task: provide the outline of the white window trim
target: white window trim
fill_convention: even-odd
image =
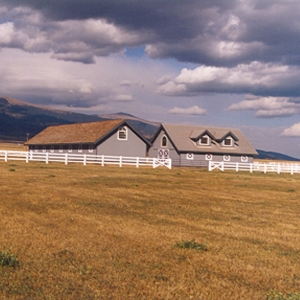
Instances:
[[[187,153],[186,155],[186,159],[189,160],[194,160],[194,154],[192,153]]]
[[[245,163],[248,162],[248,156],[244,155],[242,156],[241,157],[241,161]]]
[[[93,145],[89,145],[88,148],[88,150],[90,153],[93,152]]]
[[[227,154],[223,155],[223,161],[228,162],[231,160],[230,154],[229,156],[228,154],[226,155]]]
[[[83,149],[82,150],[82,145],[78,145],[78,152],[81,153]]]
[[[164,148],[168,147],[168,140],[166,135],[163,135],[161,138],[161,147]],[[163,145],[163,139],[166,139],[166,145]]]
[[[211,161],[213,159],[213,155],[211,154],[206,154],[205,156],[205,160]]]
[[[198,144],[202,146],[209,146],[211,143],[211,138],[207,135],[203,135],[205,136],[200,137],[198,141]],[[202,143],[201,140],[203,138],[207,138],[207,143]]]
[[[234,145],[234,141],[232,137],[229,136],[225,138],[222,142],[222,146],[225,147],[232,147]],[[228,140],[229,138],[231,142],[230,145],[226,145],[225,142],[225,140]]]
[[[126,126],[122,126],[124,127],[119,128],[117,134],[118,141],[119,140],[124,140],[122,141],[128,140],[128,128]],[[125,136],[127,137],[124,138],[120,138],[120,132],[125,132]]]

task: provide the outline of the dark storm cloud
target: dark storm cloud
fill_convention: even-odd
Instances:
[[[240,63],[248,63],[254,60],[268,62],[282,62],[288,64],[296,64],[300,63],[299,48],[300,37],[299,30],[299,6],[297,1],[260,1],[256,0],[248,1],[236,0],[230,1],[212,0],[208,1],[194,0],[139,0],[106,0],[102,1],[94,0],[54,0],[50,1],[34,0],[23,0],[22,5],[40,13],[49,24],[67,24],[71,21],[102,20],[118,29],[119,33],[136,37],[132,40],[127,39],[117,42],[112,38],[106,41],[106,48],[101,42],[86,42],[82,35],[73,36],[74,40],[81,42],[89,48],[89,54],[83,55],[83,62],[92,62],[91,55],[106,55],[118,51],[127,46],[139,46],[147,43],[146,53],[153,58],[164,58],[173,57],[177,60],[219,66],[234,66]],[[43,22],[38,29],[48,37],[48,43],[53,43],[54,48],[59,48],[59,41],[51,33],[50,29],[42,28]],[[20,0],[4,0],[0,1],[12,10],[20,6]],[[71,59],[77,55],[71,53],[71,55],[65,55],[66,59]],[[64,59],[64,55],[57,55],[59,59]],[[102,39],[101,33],[98,33],[98,39]],[[65,53],[59,49],[54,49],[54,51]],[[80,57],[73,60],[80,60]]]

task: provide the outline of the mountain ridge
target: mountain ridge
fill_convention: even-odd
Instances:
[[[80,113],[76,113],[62,110],[52,109],[42,106],[32,104],[10,97],[0,96],[0,140],[21,141],[19,142],[25,141],[38,133],[47,127],[53,125],[57,125],[86,122],[91,122],[118,118],[127,120],[143,134],[146,138],[150,139],[158,127],[159,123],[152,122],[140,119],[132,115],[126,113],[122,113],[101,115],[88,115]]]

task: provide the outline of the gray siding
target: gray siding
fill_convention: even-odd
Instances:
[[[172,166],[184,166],[207,167],[210,161],[207,159],[207,155],[211,155],[211,160],[214,161],[219,162],[227,160],[231,162],[242,162],[253,163],[253,156],[245,155],[244,157],[243,155],[216,153],[212,154],[208,152],[198,153],[192,153],[191,151],[190,159],[188,159],[188,153],[177,153],[176,149],[173,146],[169,139],[167,138],[167,143],[166,147],[162,147],[161,143],[163,136],[167,137],[163,129],[161,130],[156,138],[153,143],[148,152],[149,157],[155,157],[155,158],[159,157],[158,151],[163,150],[167,150],[170,158],[172,159]],[[225,154],[227,156],[224,158]]]
[[[90,145],[67,145],[69,144],[52,146],[50,145],[43,145],[29,146],[29,150],[35,152],[63,153],[74,154],[106,155],[107,156],[118,156],[141,157],[146,157],[147,148],[147,144],[129,128],[126,125],[127,131],[127,140],[118,140],[118,130],[112,135],[97,146]]]
[[[118,132],[116,132],[111,136],[103,142],[97,146],[96,151],[97,155],[120,156],[139,157],[145,157],[146,155],[147,147],[146,143],[142,140],[132,131],[127,127],[128,132],[127,140],[118,140]]]
[[[176,150],[173,146],[169,139],[167,137],[167,145],[168,146],[164,147],[161,145],[162,137],[165,136],[166,136],[164,131],[160,131],[160,132],[157,137],[153,142],[153,143],[148,152],[148,156],[151,157],[158,158],[159,156],[159,151],[163,150],[161,151],[167,150],[168,152],[168,157],[174,161],[179,161],[180,157]]]
[[[180,155],[179,159],[172,161],[172,165],[177,166],[188,166],[203,167],[207,167],[210,161],[206,159],[206,154],[193,154],[193,159],[189,159],[187,158],[187,154],[185,153]],[[232,162],[236,163],[237,162],[241,163],[246,162],[249,163],[253,163],[253,157],[247,156],[247,161],[245,161],[246,157],[246,156],[233,155],[229,155],[229,159],[227,154],[227,161]],[[220,162],[225,161],[224,156],[221,154],[213,154],[211,158],[212,161],[216,162]],[[206,153],[210,155],[212,154]]]
[[[80,148],[79,149],[78,145],[56,145],[52,147],[53,146],[48,145],[44,146],[45,145],[41,146],[38,145],[34,146],[30,145],[29,147],[29,151],[38,152],[42,152],[42,153],[46,152],[51,153],[56,153],[63,154],[61,153],[76,154],[86,154],[95,155],[96,153],[96,149],[91,149],[87,146],[84,146]],[[72,148],[69,147],[72,146]]]

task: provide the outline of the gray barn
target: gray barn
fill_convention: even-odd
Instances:
[[[200,166],[207,167],[209,161],[224,161],[249,163],[253,162],[253,156],[257,154],[256,150],[253,147],[248,141],[239,129],[231,128],[224,128],[197,126],[162,124],[153,139],[152,145],[148,152],[149,157],[166,158],[171,158],[173,166]]]
[[[124,120],[109,120],[104,121],[63,125],[50,126],[32,138],[26,143],[31,151],[37,152],[85,154],[116,156],[145,157],[150,144],[148,140],[141,135],[128,123]]]

